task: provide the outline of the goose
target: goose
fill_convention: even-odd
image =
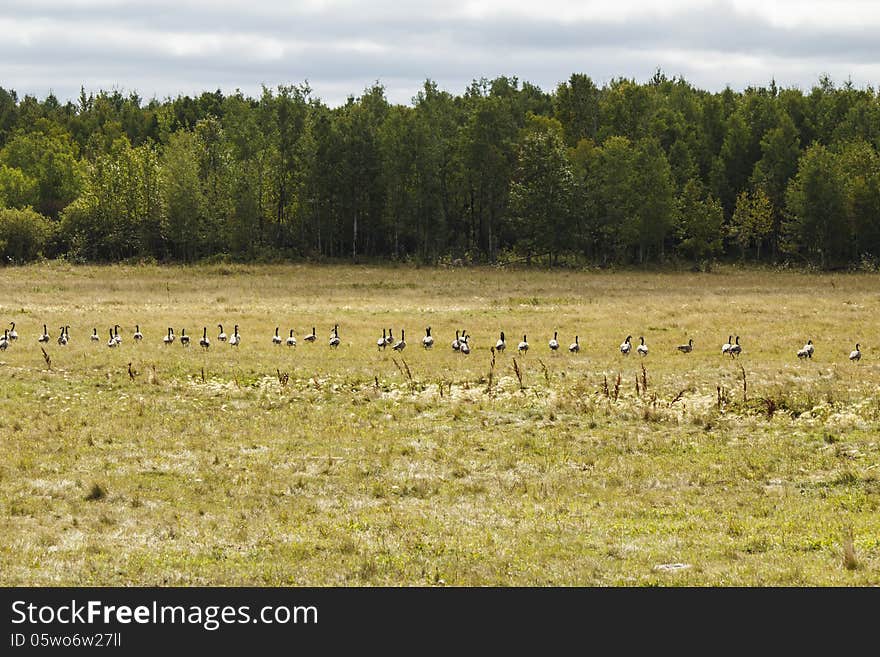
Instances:
[[[528,351],[529,347],[525,333],[523,339],[518,345],[518,351],[523,354],[524,354]]]
[[[386,329],[383,328],[383,333],[382,337],[377,340],[377,348],[380,349],[385,349],[386,345]]]
[[[390,327],[388,330],[388,334],[385,341],[388,346],[392,345],[394,343],[394,339],[392,335],[392,330]]]
[[[456,336],[454,340],[452,341],[451,346],[454,351],[459,351],[460,349],[460,343],[461,345],[459,334],[460,334],[459,330],[456,330]]]
[[[310,334],[305,336],[303,339],[308,342],[313,342],[317,339],[316,338],[315,328],[313,326],[312,333]]]
[[[691,353],[693,349],[693,339],[689,339],[688,343],[677,346],[677,350],[683,353]]]
[[[49,341],[50,337],[47,331],[47,327],[44,323],[43,328],[43,333],[39,336],[38,341],[38,342],[42,343],[46,343]]]
[[[569,345],[569,348],[568,348],[571,353],[578,353],[580,349],[579,342],[579,336],[575,336],[575,342]]]
[[[393,345],[392,349],[396,351],[401,352],[405,349],[406,345],[405,338],[405,331],[401,328],[401,339]]]
[[[163,337],[163,343],[166,345],[173,344],[175,337],[173,333],[173,329],[169,326],[167,335]]]
[[[11,327],[8,333],[8,341],[18,340],[18,335],[16,331],[15,330],[15,322],[10,322]]]
[[[234,325],[234,330],[233,335],[229,338],[228,343],[231,346],[236,346],[236,347],[240,346],[241,339],[238,330],[238,325]]]
[[[631,348],[631,340],[632,336],[629,334],[619,348],[622,354],[629,355]]]
[[[338,348],[340,341],[338,334],[338,325],[335,325],[333,331],[332,336],[329,341],[329,345],[334,348]]]
[[[272,338],[273,345],[281,345],[282,341],[282,339],[279,335],[279,327],[276,327],[274,336]]]
[[[732,356],[737,356],[742,353],[742,348],[739,342],[739,336],[736,336],[735,340],[735,344],[731,345],[729,352]]]
[[[431,328],[429,325],[426,329],[426,336],[422,340],[422,344],[425,349],[429,349],[433,347],[434,339],[431,335]]]
[[[811,358],[814,352],[814,346],[811,339],[809,339],[803,348],[808,354],[808,357]]]
[[[121,345],[122,339],[119,335],[118,332],[119,325],[114,325],[113,333],[114,335],[114,339],[117,343],[117,344]]]
[[[109,338],[107,344],[108,348],[116,348],[119,344],[115,338],[114,331],[111,327],[109,330]]]
[[[99,341],[99,337],[96,328],[93,328],[93,333],[90,337],[91,341]],[[110,329],[111,335],[112,337],[112,329]]]
[[[295,337],[294,336],[294,329],[290,329],[289,335],[287,339],[286,340],[286,346],[290,347],[294,347],[297,345],[297,341]]]
[[[459,352],[467,356],[470,352],[469,340],[469,336],[463,334],[460,340],[459,348]]]
[[[855,346],[855,350],[852,351],[849,356],[849,360],[853,362],[860,360],[861,356],[860,348],[860,344],[858,342]]]
[[[8,336],[8,329],[4,329],[4,334],[0,340],[0,350],[5,351],[8,347],[9,343]]]
[[[185,329],[184,327],[181,331],[180,342],[182,346],[187,347],[189,346],[190,341],[190,337],[185,334]]]
[[[67,327],[63,326],[60,329],[60,334],[57,340],[58,344],[63,346],[68,344],[69,339],[67,331]]]
[[[140,332],[139,325],[136,325],[136,330],[134,334],[133,335],[133,339],[136,341],[141,341],[143,338],[143,334]]]
[[[732,346],[733,335],[729,335],[727,343],[723,345],[721,350],[722,354],[724,354],[729,353]]]
[[[801,349],[797,351],[797,357],[800,359],[812,358],[812,356],[814,349],[811,338]]]
[[[496,351],[503,352],[506,347],[505,333],[501,330],[499,339],[496,343],[495,347]]]
[[[640,335],[640,344],[637,348],[638,353],[643,356],[646,356],[648,353],[648,348],[645,344],[644,337]]]
[[[218,324],[219,333],[217,337],[218,341],[222,342],[226,342],[227,341],[227,337],[224,331],[222,324]]]
[[[203,335],[199,342],[199,345],[207,350],[210,346],[210,341],[207,336],[207,329],[206,325],[203,329]]]
[[[553,337],[549,342],[549,348],[554,352],[558,350],[559,346],[559,344],[557,338],[557,331],[554,331],[554,335]]]

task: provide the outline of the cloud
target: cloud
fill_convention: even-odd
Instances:
[[[257,92],[260,86],[308,80],[318,96],[334,105],[379,79],[393,102],[408,102],[427,77],[457,94],[473,79],[508,74],[550,90],[574,72],[585,72],[601,83],[617,77],[648,78],[657,67],[710,90],[767,83],[774,77],[779,85],[809,87],[824,73],[863,85],[880,77],[880,42],[874,35],[880,22],[880,14],[869,2],[830,3],[756,2],[749,0],[710,3],[678,0],[658,4],[631,0],[604,2],[550,0],[540,3],[487,1],[423,2],[411,6],[385,0],[312,0],[300,3],[233,0],[154,0],[148,3],[119,0],[6,0],[0,10],[0,67],[3,86],[42,97],[50,90],[63,99],[77,97],[81,83],[89,90],[120,88],[158,97],[211,90]]]

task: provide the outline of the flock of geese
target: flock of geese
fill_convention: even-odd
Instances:
[[[382,329],[382,335],[376,342],[378,349],[383,350],[389,347],[394,351],[401,352],[406,348],[405,331],[401,328],[399,340],[394,338],[393,329]],[[467,355],[471,352],[470,335],[464,330],[456,330],[455,338],[451,343],[452,350]],[[219,323],[216,341],[237,347],[241,342],[240,326],[235,324],[232,335],[228,336]],[[739,336],[729,335],[726,343],[721,346],[721,353],[736,358],[743,352]],[[175,335],[173,327],[169,327],[162,341],[167,347],[177,341],[186,348],[190,343],[190,336],[186,334],[186,329],[182,328],[179,336]],[[277,346],[297,347],[297,339],[294,334],[294,329],[290,329],[287,337],[283,338],[279,333],[281,327],[276,327],[271,343]],[[10,322],[10,326],[0,338],[0,350],[5,351],[19,336],[15,329],[15,322]],[[116,348],[123,342],[119,332],[119,324],[108,329],[107,348]],[[796,354],[799,359],[811,359],[815,350],[811,338]],[[56,342],[63,347],[70,341],[69,326],[61,326]],[[632,350],[632,335],[628,335],[618,348],[622,355],[629,356]],[[500,336],[493,347],[495,352],[504,353],[507,348],[505,332],[500,330]],[[421,340],[421,346],[427,350],[434,347],[434,338],[428,325],[425,336]],[[643,357],[648,355],[649,350],[644,337],[640,335],[635,351]],[[328,345],[336,349],[340,342],[337,323],[330,333]],[[198,345],[206,350],[210,348],[212,343],[205,326]],[[524,355],[531,349],[525,333],[517,346],[517,351]],[[675,347],[680,353],[689,354],[695,349],[692,337],[687,343]],[[553,338],[549,340],[548,347],[553,353],[559,350],[558,332],[554,331]],[[578,335],[568,347],[568,352],[575,354],[581,350]],[[856,362],[861,359],[860,343],[849,355],[849,361]],[[48,343],[51,338],[44,323],[42,334],[36,339],[40,343]],[[304,342],[314,343],[318,338],[314,326],[310,333],[302,338]],[[145,339],[137,324],[132,338],[136,343]],[[89,338],[94,342],[102,341],[96,327]]]

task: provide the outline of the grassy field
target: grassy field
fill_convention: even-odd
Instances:
[[[50,264],[2,270],[1,322],[14,321],[20,337],[0,358],[0,585],[870,585],[880,583],[880,276],[723,271],[705,275],[298,266],[86,267]],[[402,354],[375,348],[383,328],[405,329],[408,346]],[[646,337],[650,355],[623,357],[617,348],[627,334]],[[215,342],[218,322],[229,332],[239,323],[243,342],[238,349]],[[744,353],[736,361],[719,353],[729,334],[740,335]],[[162,345],[168,325],[193,336],[192,346]],[[276,325],[283,336],[293,327],[301,344],[293,349],[271,345]],[[449,348],[457,328],[472,335],[469,357]],[[799,361],[794,354],[809,338],[817,345],[813,360]],[[107,328],[122,325],[123,345],[107,349]],[[508,352],[494,357],[490,350],[502,329],[508,334]],[[45,322],[51,334],[47,363],[36,340]],[[438,342],[431,352],[418,346],[428,324]],[[70,325],[71,343],[64,348],[54,341],[62,324]],[[205,325],[214,343],[207,353],[196,345]],[[337,322],[342,346],[333,351],[327,338]],[[514,353],[524,332],[532,345],[527,356]],[[553,355],[546,344],[556,329],[563,348]],[[863,346],[861,363],[847,360],[857,341]],[[137,323],[146,337],[140,345],[130,338]],[[579,334],[581,354],[565,350]],[[692,337],[693,354],[675,351]],[[302,343],[314,325],[319,341]],[[94,326],[102,340],[88,340]]]

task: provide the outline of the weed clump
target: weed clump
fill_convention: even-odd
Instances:
[[[98,483],[96,482],[92,484],[92,485],[88,493],[85,497],[85,501],[97,501],[102,499],[106,497],[107,493],[106,489]]]

